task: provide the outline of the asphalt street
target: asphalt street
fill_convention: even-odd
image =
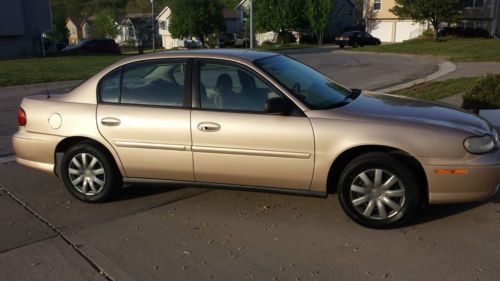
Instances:
[[[0,280],[259,280],[497,280],[500,275],[500,195],[482,203],[424,207],[414,222],[406,227],[389,230],[375,230],[364,228],[349,220],[342,210],[335,194],[325,198],[316,198],[253,192],[178,187],[174,185],[128,185],[111,203],[89,204],[74,200],[59,179],[21,166],[11,161],[0,161]],[[305,54],[290,52],[293,56],[325,72],[348,86],[372,89],[384,87],[433,72],[437,62],[417,59],[411,67],[411,57],[395,57],[364,54],[346,54],[320,50]],[[0,133],[6,140],[15,130],[15,111],[22,96],[39,91],[40,86],[0,94]],[[53,86],[54,92],[61,92],[71,84],[61,83]],[[11,150],[7,139],[3,144],[0,154],[9,154]]]

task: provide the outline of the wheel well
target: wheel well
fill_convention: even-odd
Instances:
[[[86,143],[94,146],[99,149],[106,154],[118,170],[118,166],[115,159],[109,150],[103,145],[97,141],[90,138],[84,137],[68,137],[57,144],[55,151],[55,170],[57,175],[60,175],[60,166],[63,154],[71,147],[77,144]]]
[[[396,148],[385,146],[369,145],[367,146],[361,146],[352,148],[341,153],[334,161],[331,167],[328,175],[327,184],[328,193],[337,193],[337,186],[341,173],[351,160],[363,154],[371,152],[383,152],[388,153],[395,157],[406,165],[406,167],[415,172],[418,182],[418,186],[424,187],[419,189],[420,197],[425,205],[428,201],[428,184],[426,175],[424,169],[415,157],[404,151]]]

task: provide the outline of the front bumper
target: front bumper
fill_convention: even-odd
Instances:
[[[22,127],[12,138],[13,145],[17,163],[54,175],[55,151],[57,145],[64,137],[26,132]]]
[[[466,202],[471,202],[486,199],[494,195],[498,190],[500,186],[500,164],[495,165],[454,166],[437,166],[429,165],[424,167],[427,176],[429,187],[429,204],[459,203]],[[437,174],[436,169],[466,169],[466,174]]]

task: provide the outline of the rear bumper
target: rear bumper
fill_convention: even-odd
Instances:
[[[13,145],[17,163],[32,168],[54,175],[55,151],[57,145],[64,137],[25,132],[24,129],[20,129],[12,138]]]
[[[457,203],[478,201],[492,197],[498,190],[500,186],[500,164],[495,165],[441,166],[423,166],[428,179],[429,187],[429,204]],[[440,174],[436,173],[436,169],[466,169],[466,174]]]
[[[348,45],[350,42],[351,41],[343,40],[336,40],[335,43],[337,45]]]

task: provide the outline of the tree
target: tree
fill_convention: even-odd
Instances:
[[[66,17],[63,12],[57,11],[53,13],[52,22],[52,30],[47,34],[49,38],[54,40],[61,41],[67,41],[68,39],[69,31],[67,27],[66,26]]]
[[[329,0],[306,0],[305,4],[306,14],[311,28],[315,34],[318,40],[318,44],[321,45],[323,44],[324,32],[326,27],[327,27],[331,11],[334,9],[335,5],[333,1]]]
[[[355,24],[359,25],[363,23],[363,14],[365,2],[367,0],[354,0],[355,5],[356,3],[355,18]]]
[[[305,23],[305,19],[303,11],[304,7],[304,0],[296,0],[292,1],[286,0],[259,0],[253,2],[254,8],[254,18],[255,30],[263,32],[270,31],[281,32],[285,32],[293,29],[297,29],[306,27]]]
[[[417,21],[425,22],[426,21],[430,22],[433,28],[434,34],[434,39],[437,41],[439,25],[442,22],[453,22],[460,14],[464,6],[464,0],[396,0],[396,6],[391,9],[390,11],[401,18],[411,18]]]
[[[204,42],[204,39],[210,34],[225,31],[225,25],[222,12],[222,7],[219,1],[209,0],[171,0],[170,7],[172,12],[168,29],[174,38],[181,38],[195,36]]]
[[[118,26],[116,22],[116,12],[109,8],[107,8],[100,11],[96,14],[95,19],[92,25],[92,33],[93,37],[103,37],[115,39],[114,38],[119,35],[119,31]]]
[[[151,0],[128,0],[126,1],[125,12],[128,13],[151,13]],[[155,13],[159,13],[163,8],[169,4],[169,0],[154,0],[154,7]]]

